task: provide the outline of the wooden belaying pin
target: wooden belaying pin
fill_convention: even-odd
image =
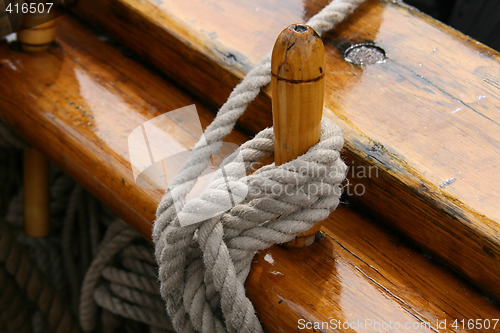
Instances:
[[[37,13],[32,14],[28,13],[23,15],[22,23],[21,27],[24,28],[17,33],[18,40],[20,43],[23,51],[30,52],[39,52],[47,50],[55,39],[56,30],[55,19],[56,16],[55,9],[51,8],[51,10],[47,12]],[[48,7],[44,10],[49,10]]]
[[[309,26],[302,24],[293,24],[283,30],[276,40],[273,50],[271,63],[272,81],[272,106],[275,141],[275,162],[277,166],[290,161],[307,152],[309,148],[319,142],[320,136],[324,94],[325,53],[323,43],[319,35]],[[299,235],[293,240],[285,244],[286,247],[299,248],[311,245],[315,239],[315,234],[320,228],[319,222],[315,227]]]
[[[45,156],[34,148],[28,148],[24,150],[24,173],[23,177],[24,185],[24,230],[26,234],[31,237],[44,237],[48,235],[50,230],[49,189],[49,165]],[[27,52],[38,52],[45,51],[55,39],[55,13],[50,13],[26,14],[23,18],[23,26],[30,27],[18,32],[17,36],[23,50]]]

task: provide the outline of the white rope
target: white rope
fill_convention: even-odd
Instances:
[[[58,333],[75,332],[80,332],[78,325],[64,299],[58,291],[52,286],[50,282],[32,261],[22,246],[17,240],[15,236],[9,229],[2,219],[0,222],[0,265],[4,266],[5,271],[13,277],[20,289],[26,292],[29,299],[35,303],[49,325],[50,331]]]
[[[17,313],[17,315],[0,316],[0,332],[4,325],[18,333],[30,327],[37,333],[44,333],[54,330],[67,332],[80,327],[76,315],[80,316],[82,328],[92,332],[99,327],[104,333],[109,325],[115,325],[117,330],[144,331],[145,324],[158,332],[171,332],[171,325],[165,313],[164,304],[159,294],[156,273],[157,269],[151,244],[124,222],[115,222],[107,229],[111,219],[116,220],[107,210],[70,178],[61,172],[52,168],[51,205],[51,234],[43,238],[30,238],[21,232],[23,220],[23,197],[21,191],[10,200],[10,196],[0,198],[10,202],[5,219],[15,233],[15,237],[6,237],[7,233],[3,231],[3,223],[0,217],[0,281],[6,273],[10,280],[5,283],[0,282],[0,298],[14,300],[27,309],[30,321],[20,320],[22,314],[12,302],[6,302],[10,305],[8,313]],[[116,318],[110,312],[121,318],[115,323],[106,321]],[[87,270],[89,258],[92,258],[92,270]],[[103,240],[101,228],[109,230]],[[11,279],[17,288],[8,287]],[[50,302],[61,294],[61,300]],[[124,247],[118,253],[112,249]],[[60,302],[68,302],[68,305],[60,306]],[[86,285],[80,286],[85,277]],[[13,177],[14,170],[8,174]],[[13,238],[8,243],[4,240]],[[118,255],[110,256],[111,252]],[[102,317],[98,316],[100,310]]]
[[[151,245],[138,233],[118,219],[110,225],[86,275],[82,286],[79,310],[80,322],[83,330],[87,332],[93,331],[97,325],[97,314],[98,306],[116,315],[153,326],[164,331],[171,331],[171,325],[168,319],[164,314],[164,305],[158,293],[157,279],[155,274],[156,268],[153,258]]]
[[[326,218],[337,205],[346,168],[338,155],[343,143],[339,127],[323,121],[320,142],[299,158],[277,168],[273,165],[264,167],[247,177],[239,178],[229,171],[224,178],[221,173],[217,173],[198,200],[185,202],[185,198],[208,163],[210,156],[218,150],[224,137],[229,134],[249,103],[257,96],[261,88],[270,82],[270,53],[249,72],[241,83],[237,85],[204,134],[204,138],[196,144],[190,157],[169,187],[158,207],[153,233],[156,257],[159,267],[160,290],[175,329],[180,332],[263,332],[252,305],[245,294],[244,283],[250,268],[250,263],[255,253],[274,244],[289,241],[299,233],[307,230],[317,222]],[[181,227],[179,216],[185,221],[197,221],[211,207],[218,204],[218,196],[226,180],[235,188],[244,183],[249,189],[249,194],[244,201],[223,214],[202,222]],[[364,0],[334,0],[307,23],[319,33],[331,29],[355,9]],[[247,172],[252,164],[273,152],[273,136],[272,129],[266,129],[240,148]],[[174,203],[183,207],[178,217]],[[231,162],[227,162],[226,171],[231,170]],[[272,188],[278,188],[277,194],[273,194]],[[312,187],[318,189],[313,194]]]

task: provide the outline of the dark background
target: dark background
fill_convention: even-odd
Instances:
[[[441,21],[472,37],[498,51],[500,51],[500,0],[404,0],[404,2],[413,6]]]

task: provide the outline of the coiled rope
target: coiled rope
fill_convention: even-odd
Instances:
[[[29,299],[36,304],[46,319],[51,332],[63,333],[70,332],[80,332],[77,322],[72,317],[71,311],[63,299],[46,278],[32,262],[22,247],[8,229],[5,223],[0,222],[0,262],[4,265],[6,272],[10,274],[15,280],[18,286],[26,292]]]
[[[338,155],[343,143],[339,127],[323,120],[320,142],[299,158],[278,167],[271,165],[263,167],[249,176],[240,178],[236,176],[234,154],[225,161],[225,178],[219,170],[198,200],[185,202],[185,198],[208,163],[211,155],[217,151],[226,135],[230,133],[247,106],[270,81],[270,52],[246,76],[234,89],[214,120],[206,129],[204,136],[195,146],[190,157],[174,180],[170,184],[157,210],[157,217],[153,232],[156,259],[159,266],[160,291],[166,303],[166,309],[177,332],[259,332],[263,331],[252,304],[245,294],[244,283],[249,271],[251,261],[255,253],[274,244],[289,241],[299,233],[308,230],[317,222],[326,218],[337,205],[340,194],[340,183],[344,180],[346,167]],[[332,29],[336,24],[344,20],[363,0],[334,0],[307,23],[319,33]],[[197,224],[180,225],[180,216],[185,221],[198,221],[209,208],[217,204],[227,180],[232,189],[245,193],[243,186],[248,186],[249,191],[244,201],[225,213]],[[248,173],[252,164],[273,153],[273,129],[265,129],[254,138],[241,146],[240,151]],[[175,211],[181,207],[179,215]]]
[[[81,325],[84,331],[91,331],[95,328],[97,316],[97,307],[99,306],[114,314],[150,325],[158,330],[165,331],[172,329],[170,323],[164,312],[164,306],[158,294],[158,288],[156,274],[156,266],[150,246],[146,245],[142,236],[119,220],[110,225],[94,259],[85,276],[83,284],[79,309]]]
[[[28,311],[28,307],[24,299],[21,295],[21,291],[17,285],[13,277],[9,275],[3,265],[0,265],[0,284],[3,288],[0,291],[0,332],[17,333],[32,333],[32,328]]]
[[[118,219],[70,178],[54,168],[52,174],[53,181],[50,190],[51,234],[43,238],[29,238],[20,231],[23,223],[23,207],[22,192],[17,193],[10,191],[0,198],[10,203],[6,212],[2,210],[1,215],[6,215],[4,220],[0,217],[0,332],[33,332],[38,333],[55,332],[104,331],[142,332],[149,328],[150,332],[160,333],[171,332],[171,326],[164,310],[165,306],[159,294],[156,273],[157,269],[151,244],[126,224]],[[3,185],[20,176],[20,169],[15,162],[12,168],[4,169],[5,165],[0,165]],[[0,158],[8,159],[20,154],[13,149],[2,148]],[[0,138],[12,136],[11,131],[0,122]],[[19,190],[19,182],[15,181],[11,188]],[[13,141],[1,143],[5,146],[11,146]],[[121,249],[108,253],[106,249]],[[116,235],[126,235],[125,239]],[[20,143],[19,148],[26,146]]]

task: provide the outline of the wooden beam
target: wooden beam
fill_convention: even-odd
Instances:
[[[412,239],[430,249],[482,288],[500,298],[500,218],[497,167],[500,163],[498,125],[500,58],[497,52],[401,3],[390,1],[368,0],[345,23],[323,36],[326,48],[326,115],[343,128],[346,140],[345,159],[350,166],[348,194],[352,194],[350,199],[407,234]],[[75,12],[105,29],[112,35],[193,92],[217,105],[221,105],[237,82],[271,47],[278,32],[291,23],[305,21],[327,4],[327,0],[299,2],[258,0],[236,4],[231,1],[195,1],[173,0],[167,2],[128,0],[81,1]],[[271,124],[270,90],[266,90],[249,108],[239,124],[252,134]],[[345,60],[344,55],[348,48],[363,43],[376,44],[385,54],[385,60],[371,65],[360,65]]]
[[[201,102],[141,64],[125,56],[74,21],[62,17],[58,24],[58,44],[47,52],[33,55],[18,52],[4,44],[0,46],[0,87],[3,93],[0,102],[1,119],[104,203],[145,236],[149,238],[156,208],[163,191],[142,189],[134,183],[127,143],[130,132],[146,121],[180,107],[196,103],[203,127],[213,119],[213,115]],[[277,247],[261,252],[256,258],[247,282],[247,290],[268,332],[296,331],[300,322],[342,320],[373,319],[381,323],[390,321],[418,325],[447,321],[449,331],[463,331],[450,326],[456,320],[475,318],[491,319],[500,317],[500,310],[486,300],[484,296],[445,269],[434,264],[400,239],[389,235],[369,219],[345,207],[341,207],[323,224],[323,238],[307,249],[287,250]],[[172,136],[165,144],[189,148],[196,140],[192,122],[179,123],[175,118],[169,118]],[[240,144],[249,138],[237,129],[229,136],[231,141]]]

